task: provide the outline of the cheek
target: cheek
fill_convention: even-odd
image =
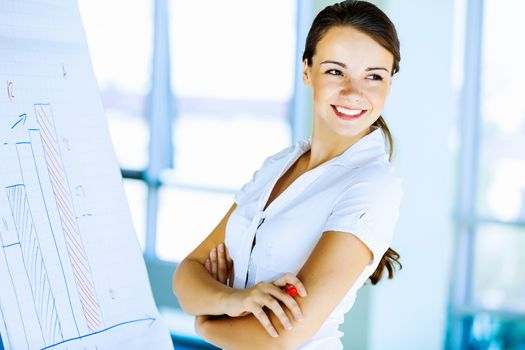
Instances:
[[[381,108],[385,105],[386,99],[388,95],[388,87],[386,86],[382,86],[375,88],[369,89],[368,94],[367,94],[369,99],[376,108]]]
[[[336,95],[340,88],[336,83],[329,81],[321,79],[318,79],[313,85],[313,96],[315,101],[320,101],[329,97],[333,96],[334,94]]]

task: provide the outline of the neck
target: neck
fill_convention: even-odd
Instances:
[[[342,154],[343,153],[360,139],[373,130],[369,127],[353,137],[344,137],[337,135],[324,133],[314,126],[313,130],[310,150],[304,154],[306,167],[306,171],[310,170]]]

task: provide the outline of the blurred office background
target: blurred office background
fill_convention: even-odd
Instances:
[[[343,326],[345,348],[366,350],[395,349],[525,349],[525,241],[525,45],[516,33],[525,32],[525,2],[518,0],[373,0],[397,25],[402,50],[401,71],[394,79],[393,88],[384,115],[395,137],[395,165],[403,179],[405,194],[393,247],[400,252],[404,267],[393,280],[382,281],[377,287],[363,286]],[[300,73],[303,42],[314,14],[333,1],[319,0],[153,0],[127,1],[78,0],[93,61],[138,238],[143,249],[156,302],[171,332],[177,349],[211,349],[193,333],[193,318],[182,313],[171,291],[171,277],[178,263],[213,229],[233,202],[233,193],[249,180],[264,158],[309,135],[311,115],[308,92],[302,85]]]

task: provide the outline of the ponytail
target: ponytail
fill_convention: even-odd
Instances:
[[[388,250],[386,251],[373,274],[369,278],[372,284],[372,285],[376,285],[381,279],[383,275],[385,268],[388,272],[388,278],[392,279],[394,275],[395,266],[396,264],[400,270],[403,267],[399,260],[400,256],[394,249],[388,248]],[[381,115],[373,125],[381,128],[386,137],[389,148],[389,161],[392,161],[393,151],[393,139],[390,131],[385,121]]]

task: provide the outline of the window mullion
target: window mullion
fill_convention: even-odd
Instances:
[[[461,349],[466,339],[463,339],[468,329],[467,325],[457,311],[460,308],[471,303],[472,295],[472,277],[474,240],[477,221],[463,219],[476,217],[476,196],[478,181],[478,172],[480,133],[480,84],[482,45],[483,0],[467,0],[464,65],[464,79],[461,99],[459,119],[459,134],[462,135],[459,148],[458,181],[456,208],[457,217],[462,219],[456,222],[456,231],[451,280],[451,289],[446,346],[447,349]]]
[[[157,219],[158,209],[158,195],[161,173],[164,169],[172,167],[173,159],[173,147],[171,129],[173,113],[173,100],[170,83],[169,24],[168,0],[154,0],[154,41],[152,65],[152,73],[148,115],[150,123],[149,161],[145,176],[148,184],[148,200],[145,251],[145,257],[155,257]]]

